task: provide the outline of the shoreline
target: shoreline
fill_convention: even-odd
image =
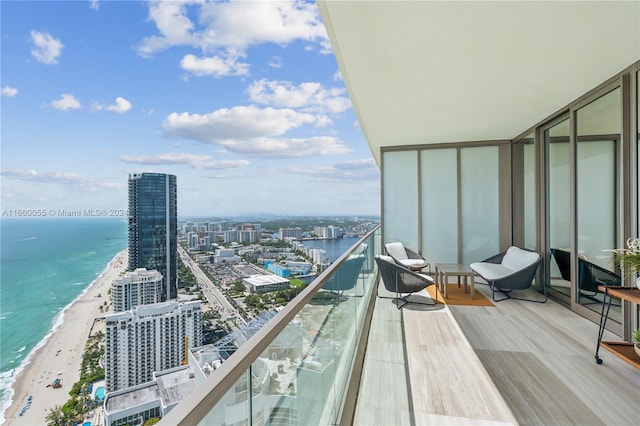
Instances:
[[[49,332],[33,349],[18,368],[0,418],[6,424],[24,425],[45,424],[45,417],[48,410],[56,405],[62,405],[70,398],[69,392],[74,383],[79,380],[80,374],[81,358],[86,341],[93,326],[95,318],[104,317],[111,309],[111,303],[108,304],[108,309],[101,313],[99,309],[108,300],[107,293],[111,286],[111,282],[127,269],[128,263],[126,247],[114,256],[101,273],[86,287],[84,291],[57,315]],[[25,411],[23,416],[19,416],[20,409],[26,404],[28,395],[32,396],[30,408]],[[61,379],[62,387],[57,389],[46,387],[57,378]]]

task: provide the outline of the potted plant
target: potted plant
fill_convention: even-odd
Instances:
[[[619,265],[625,276],[627,276],[633,273],[640,274],[640,239],[638,238],[633,239],[629,238],[626,243],[627,247],[611,250],[614,254],[613,258],[616,265]],[[635,281],[636,287],[640,288],[640,276],[637,276]]]
[[[635,330],[632,335],[632,340],[634,343],[634,349],[636,353],[640,356],[640,328]]]

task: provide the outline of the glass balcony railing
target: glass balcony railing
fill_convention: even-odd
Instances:
[[[319,424],[338,424],[351,416],[355,407],[355,399],[374,302],[377,271],[374,257],[380,253],[380,226],[360,240],[267,323],[216,370],[184,400],[163,418],[160,424],[210,425]]]

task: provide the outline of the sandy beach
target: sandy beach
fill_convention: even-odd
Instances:
[[[109,312],[112,308],[107,294],[113,280],[127,269],[127,249],[115,256],[108,269],[94,281],[86,293],[74,302],[64,314],[64,321],[43,347],[38,350],[18,376],[13,386],[14,393],[12,405],[4,412],[5,423],[9,425],[44,425],[46,413],[56,405],[63,405],[69,398],[69,390],[80,377],[81,355],[90,332],[95,332],[92,328],[95,318],[103,317],[107,311],[101,312],[100,307],[105,301],[109,301]],[[20,409],[26,405],[28,395],[32,395],[32,403],[22,416],[18,416]],[[48,387],[58,377],[61,381],[62,387],[56,389]],[[96,327],[100,326],[101,322],[96,322]]]

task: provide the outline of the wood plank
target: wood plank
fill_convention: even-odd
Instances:
[[[626,300],[636,304],[640,304],[640,290],[636,287],[610,286],[604,286],[600,285],[602,286],[598,286],[598,290],[602,292],[613,296],[619,299]]]
[[[625,342],[601,341],[601,347],[606,349],[610,352],[631,365],[637,368],[640,368],[640,356],[635,352],[634,347],[634,343],[630,342]]]

